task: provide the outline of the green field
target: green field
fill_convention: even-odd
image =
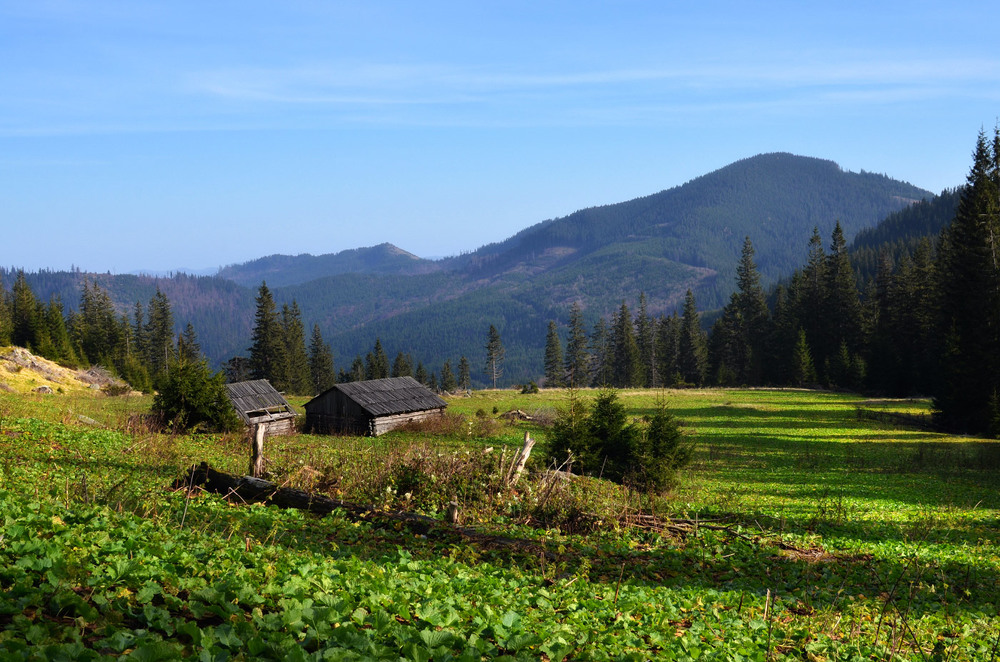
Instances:
[[[565,481],[545,472],[546,424],[566,400],[566,392],[485,391],[449,400],[450,421],[438,429],[393,433],[377,440],[304,436],[268,440],[269,469],[275,482],[373,506],[376,511],[361,519],[340,510],[324,517],[169,487],[197,461],[236,474],[247,469],[246,443],[239,436],[153,434],[140,421],[148,399],[0,394],[0,660],[109,659],[408,659],[923,660],[1000,660],[1000,555],[1000,443],[933,433],[917,425],[930,406],[924,401],[869,401],[855,395],[795,390],[692,390],[621,392],[630,414],[640,419],[663,398],[696,445],[695,457],[674,493],[653,499],[592,478]],[[500,470],[520,446],[525,430],[539,439],[527,477],[510,489],[501,485]],[[461,503],[462,531],[445,524],[419,528],[379,514],[403,510],[439,518],[452,497]],[[494,415],[520,408],[536,419],[504,425]]]

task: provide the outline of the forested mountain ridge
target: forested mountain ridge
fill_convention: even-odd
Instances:
[[[446,265],[474,276],[493,277],[520,269],[554,253],[565,256],[558,266],[619,244],[639,253],[650,243],[658,257],[689,267],[709,269],[719,274],[719,286],[696,292],[708,307],[725,303],[743,240],[750,235],[757,251],[758,266],[766,284],[789,274],[806,257],[805,245],[814,226],[825,236],[838,220],[848,238],[911,203],[932,197],[932,193],[882,175],[846,172],[830,161],[778,152],[747,158],[674,188],[621,203],[585,209],[529,227],[504,241],[483,247],[472,253],[444,261]]]
[[[334,254],[313,255],[303,254],[292,256],[275,254],[240,264],[231,265],[221,268],[217,275],[247,287],[257,287],[263,280],[276,287],[301,284],[324,277],[348,273],[369,274],[417,275],[437,271],[442,267],[433,261],[420,258],[389,243],[384,243],[377,246],[345,250]]]
[[[834,162],[788,154],[766,154],[739,161],[680,186],[626,202],[585,209],[528,227],[510,238],[463,255],[435,261],[421,259],[390,244],[327,255],[272,256],[222,269],[216,277],[177,276],[166,278],[49,272],[28,275],[32,287],[43,301],[58,293],[68,310],[75,308],[84,279],[96,279],[124,314],[159,288],[173,301],[178,330],[190,321],[197,330],[204,351],[216,366],[249,347],[255,289],[266,279],[278,304],[298,302],[306,328],[319,324],[341,367],[368,350],[377,336],[390,355],[404,351],[433,368],[466,355],[475,365],[483,351],[485,328],[495,323],[507,347],[507,383],[525,381],[538,375],[547,320],[565,322],[571,303],[579,302],[590,322],[613,311],[625,299],[632,305],[643,291],[651,314],[674,311],[691,288],[701,309],[721,308],[734,288],[736,267],[744,237],[752,238],[764,284],[777,281],[803,263],[814,226],[827,236],[838,219],[848,239],[913,201],[934,197],[928,192],[879,174],[843,172]],[[1,275],[9,287],[9,272]]]

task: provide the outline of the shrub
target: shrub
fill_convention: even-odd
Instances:
[[[573,471],[601,477],[620,483],[627,482],[646,491],[663,491],[675,485],[677,469],[690,462],[691,446],[685,443],[678,423],[661,402],[645,429],[629,422],[616,391],[607,389],[601,391],[589,409],[581,401],[575,391],[571,391],[568,407],[560,411],[553,425],[550,441],[550,460],[558,466],[571,455]]]
[[[633,450],[632,464],[629,479],[635,486],[646,491],[662,492],[673,487],[677,481],[677,471],[688,464],[692,456],[693,446],[685,440],[677,419],[667,411],[665,403],[660,402]]]
[[[212,373],[205,361],[180,363],[172,366],[153,402],[152,411],[177,430],[185,430],[203,427],[221,431],[236,430],[240,422],[225,392],[223,373]]]
[[[532,380],[527,384],[523,385],[521,391],[522,394],[535,394],[539,393],[539,388],[536,382]]]
[[[120,397],[129,395],[132,391],[132,387],[128,384],[120,382],[115,382],[106,385],[101,388],[101,390],[106,396],[113,397]]]

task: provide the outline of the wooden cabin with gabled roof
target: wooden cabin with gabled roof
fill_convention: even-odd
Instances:
[[[408,423],[442,416],[447,405],[445,401],[412,377],[397,377],[337,384],[305,404],[307,431],[322,434],[338,433],[371,436],[378,436],[390,430]]]
[[[267,380],[260,379],[226,384],[225,386],[227,394],[239,418],[248,426],[263,426],[267,436],[293,434],[296,412],[287,401]]]

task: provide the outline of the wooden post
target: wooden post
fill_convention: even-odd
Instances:
[[[522,472],[536,441],[525,431],[525,436],[524,445],[512,466],[507,478],[508,485],[513,485],[517,480]]]
[[[249,475],[256,478],[262,478],[264,473],[264,455],[263,450],[266,428],[265,424],[255,424],[252,429]]]

